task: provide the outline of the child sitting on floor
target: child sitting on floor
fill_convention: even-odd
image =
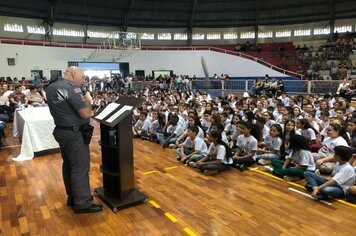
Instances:
[[[187,137],[183,143],[178,145],[180,146],[176,149],[176,151],[178,155],[177,160],[181,161],[184,163],[189,163],[189,161],[193,161],[196,162],[206,156],[207,152],[207,146],[205,142],[201,138],[197,137],[199,130],[197,126],[191,126],[186,129],[187,134]]]
[[[272,160],[272,164],[273,168],[265,166],[265,170],[270,171],[275,175],[283,178],[288,181],[295,181],[304,178],[304,171],[315,171],[315,166],[313,157],[310,151],[309,146],[306,140],[303,136],[299,135],[292,135],[289,140],[290,140],[290,146],[291,153],[287,156],[285,161],[280,160],[276,159]]]
[[[233,157],[233,165],[241,171],[241,172],[245,170],[256,162],[254,158],[256,153],[258,141],[261,137],[261,133],[260,130],[256,129],[250,122],[246,121],[240,121],[238,125],[238,131],[242,134],[238,136],[236,144],[238,147],[236,152],[234,156]]]
[[[198,168],[203,171],[205,175],[213,175],[218,173],[222,171],[225,171],[229,169],[229,165],[232,164],[231,151],[227,144],[222,141],[221,131],[216,130],[212,130],[207,136],[209,142],[211,143],[208,150],[207,156],[196,162],[190,161],[189,165],[194,168]]]
[[[148,119],[147,118],[147,112],[143,111],[142,111],[139,116],[139,120],[135,123],[134,127],[132,127],[133,134],[135,138],[138,138],[144,136],[144,137],[148,135],[148,131],[151,124],[150,120]]]
[[[355,171],[348,161],[349,161],[352,156],[352,150],[350,147],[342,146],[336,146],[334,149],[334,157],[338,163],[337,163],[333,172],[329,180],[322,176],[308,171],[304,172],[304,176],[307,182],[306,186],[307,190],[312,191],[312,196],[316,199],[321,200],[326,199],[330,197],[335,198],[341,198],[345,197],[348,193],[350,188],[355,181]]]

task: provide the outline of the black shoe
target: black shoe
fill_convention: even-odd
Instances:
[[[241,166],[240,164],[239,170],[242,172],[246,170],[247,168],[243,163]]]
[[[323,194],[319,192],[318,192],[316,196],[317,200],[320,200],[318,201],[322,200],[326,200],[329,198]]]
[[[74,206],[74,202],[73,199],[68,197],[67,200],[67,206],[69,206],[73,207]],[[90,201],[93,201],[93,196],[91,196],[90,199]]]
[[[235,166],[238,170],[240,168],[240,164],[236,164],[236,166]]]
[[[76,209],[74,209],[74,213],[78,214],[85,213],[94,213],[98,212],[102,210],[102,206],[97,204],[92,204],[92,205],[86,208]]]
[[[181,161],[181,157],[179,157],[175,158],[179,161]]]
[[[309,192],[313,192],[313,188],[307,185],[305,185],[306,190]]]

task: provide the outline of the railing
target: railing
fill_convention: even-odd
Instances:
[[[172,84],[170,88],[165,85],[161,88],[164,89],[180,89],[184,90],[188,89],[192,90],[209,91],[214,91],[223,94],[239,92],[246,92],[250,91],[253,85],[253,80],[242,80],[234,79],[226,81],[222,80],[216,80],[210,79],[208,80],[200,79],[196,81],[190,81],[189,85],[179,84]],[[296,80],[284,80],[284,91],[290,94],[305,94],[318,93],[322,94],[329,93],[336,93],[337,89],[339,85],[343,81],[326,81],[318,80],[314,81]],[[136,91],[144,89],[146,87],[160,89],[159,85],[150,81],[133,81],[132,85],[132,89],[136,90]]]
[[[272,64],[253,56],[244,53],[238,52],[233,51],[211,46],[142,46],[140,50],[163,50],[161,51],[170,50],[186,51],[189,50],[206,50],[218,52],[230,55],[234,55],[237,56],[254,61],[272,69],[284,74],[292,77],[296,77],[303,80],[303,75],[295,72],[284,69]],[[91,44],[87,43],[85,44],[79,43],[57,42],[52,42],[37,40],[20,39],[6,38],[0,38],[0,43],[9,44],[25,45],[36,46],[55,47],[74,48],[89,48],[94,49],[98,48],[101,44]]]

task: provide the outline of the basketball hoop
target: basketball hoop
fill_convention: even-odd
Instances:
[[[131,32],[119,32],[115,31],[110,34],[102,43],[98,48],[97,48],[88,56],[83,58],[84,61],[103,60],[116,62],[121,60],[126,57],[141,49],[140,34]]]

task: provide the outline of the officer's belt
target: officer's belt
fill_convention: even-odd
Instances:
[[[76,132],[78,132],[80,129],[81,131],[81,129],[83,125],[78,125],[76,126],[56,126],[56,128],[64,130],[70,130]]]

